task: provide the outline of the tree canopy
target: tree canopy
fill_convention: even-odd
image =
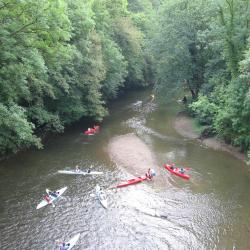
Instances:
[[[199,120],[203,124],[209,127],[211,131],[224,139],[228,142],[240,147],[244,151],[248,151],[250,157],[250,109],[249,102],[250,80],[249,75],[250,69],[249,65],[250,59],[250,0],[224,0],[220,1],[196,0],[192,1],[182,0],[165,0],[159,8],[158,32],[155,37],[152,45],[157,64],[156,67],[157,74],[156,75],[157,83],[155,88],[161,99],[167,100],[169,96],[173,95],[180,89],[184,87],[190,92],[189,109]]]
[[[101,121],[108,112],[106,106],[107,102],[115,98],[122,89],[149,85],[147,72],[150,67],[145,43],[146,39],[141,28],[145,20],[137,24],[134,17],[138,13],[130,9],[127,0],[44,0],[39,1],[33,0],[1,0],[0,5],[0,122],[0,154],[15,152],[22,148],[33,146],[42,147],[41,137],[48,132],[62,132],[65,126],[84,117],[90,117],[94,120]]]
[[[42,147],[42,137],[49,132],[62,132],[67,125],[84,117],[89,117],[96,121],[101,121],[108,113],[107,104],[125,90],[154,84],[156,96],[159,100],[168,101],[182,88],[190,93],[186,108],[214,133],[231,143],[250,153],[250,0],[78,0],[24,0],[0,0],[0,153],[1,154],[15,152],[22,148],[33,146]]]

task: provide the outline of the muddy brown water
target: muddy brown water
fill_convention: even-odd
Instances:
[[[56,240],[67,240],[76,234],[81,233],[80,240],[74,249],[202,249],[250,249],[250,174],[247,165],[225,152],[217,151],[203,147],[198,141],[184,138],[173,129],[173,119],[181,107],[175,100],[168,106],[160,106],[150,102],[150,90],[129,93],[113,103],[110,108],[110,114],[101,125],[101,132],[94,136],[85,136],[81,133],[86,129],[86,124],[77,124],[66,130],[64,134],[56,136],[48,142],[43,150],[22,153],[0,164],[0,194],[1,198],[0,209],[0,248],[9,250],[18,249],[57,249]],[[166,185],[148,182],[113,191],[108,191],[109,207],[106,211],[92,195],[96,184],[108,188],[131,175],[110,159],[107,148],[112,137],[134,133],[149,149],[158,165],[158,175],[166,177]],[[55,209],[51,205],[37,211],[36,209],[46,188],[55,189],[68,186],[63,198],[55,203]],[[169,160],[177,164],[191,167],[189,182],[173,176],[160,166]],[[58,170],[74,167],[77,163],[82,169],[89,168],[105,172],[100,176],[70,176],[57,174]],[[138,158],[134,157],[130,162],[135,165]]]

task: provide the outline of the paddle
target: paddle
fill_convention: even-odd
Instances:
[[[53,208],[55,208],[55,204],[51,201],[51,206],[52,204]]]

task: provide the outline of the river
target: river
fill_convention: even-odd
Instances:
[[[175,116],[182,107],[175,100],[167,106],[160,106],[150,102],[150,90],[129,93],[113,103],[110,107],[110,115],[101,123],[101,132],[94,136],[84,136],[82,132],[86,129],[86,124],[79,123],[67,129],[64,134],[55,136],[47,142],[43,150],[32,150],[21,153],[10,159],[0,163],[0,193],[1,197],[0,212],[0,228],[1,232],[0,245],[0,250],[26,249],[57,249],[56,243],[58,239],[67,240],[76,234],[81,233],[80,239],[74,249],[127,249],[249,249],[250,243],[250,174],[246,165],[228,153],[205,148],[197,140],[185,139],[174,130],[173,123]],[[114,136],[134,133],[148,146],[155,157],[159,168],[167,161],[191,167],[190,176],[190,182],[171,175],[162,168],[161,175],[165,175],[166,185],[155,185],[151,181],[114,191],[108,191],[109,207],[106,211],[92,195],[94,188],[97,183],[106,188],[119,182],[126,174],[110,159],[107,149],[109,142]],[[63,198],[56,202],[55,207],[49,206],[39,210],[35,210],[37,205],[41,200],[46,188],[57,189],[65,186],[68,187]],[[91,167],[95,170],[103,171],[105,175],[95,176],[71,176],[58,174],[57,170],[74,167],[77,163],[83,169]]]

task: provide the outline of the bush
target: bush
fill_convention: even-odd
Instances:
[[[215,104],[208,101],[210,100],[205,96],[201,95],[200,95],[197,101],[196,101],[189,105],[189,108],[196,114],[199,121],[202,125],[212,125],[213,118],[214,118],[217,112],[217,108]]]

